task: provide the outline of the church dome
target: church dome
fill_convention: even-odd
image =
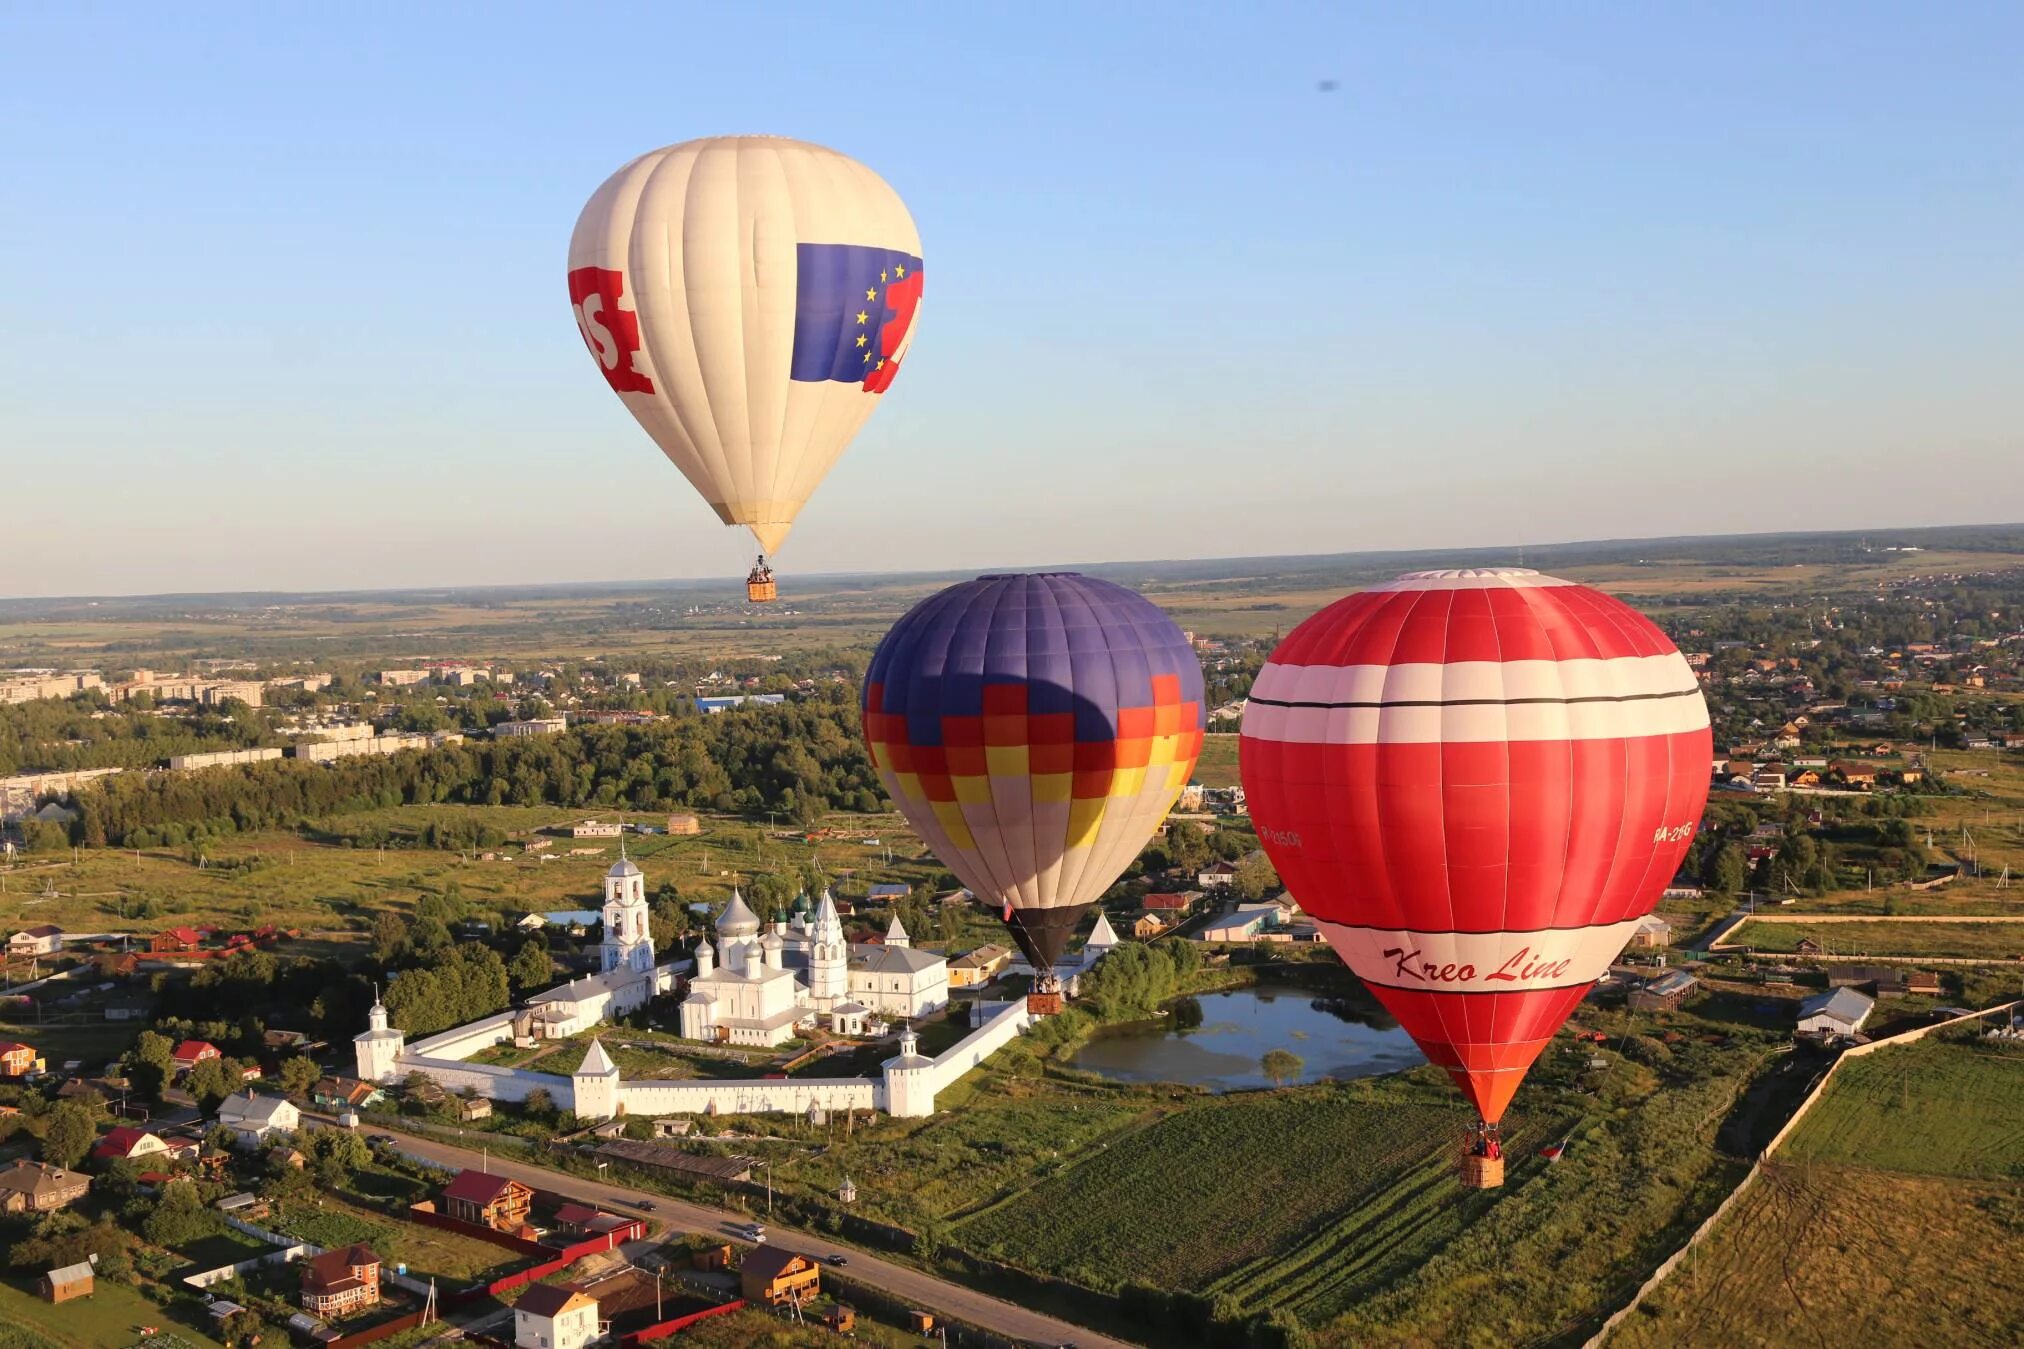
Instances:
[[[620,860],[613,864],[606,874],[611,878],[627,878],[640,877],[642,874],[640,870],[629,858],[622,856]]]
[[[717,932],[724,937],[748,937],[756,935],[759,929],[759,919],[735,888],[733,897],[716,922]]]
[[[783,939],[774,931],[769,929],[760,940],[761,948],[768,951],[781,950],[784,944]]]

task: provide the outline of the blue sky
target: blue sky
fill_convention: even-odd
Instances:
[[[423,6],[225,7],[13,6],[0,10],[0,448],[0,594],[344,587],[739,574],[750,553],[661,458],[588,364],[566,302],[563,253],[581,202],[619,163],[648,148],[705,134],[766,130],[830,144],[876,167],[907,199],[923,235],[929,290],[908,371],[801,518],[783,570],[976,566],[2024,518],[2024,80],[2024,8],[1863,5],[1199,6]]]

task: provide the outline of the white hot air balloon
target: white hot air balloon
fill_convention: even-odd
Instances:
[[[807,142],[759,135],[692,140],[650,152],[623,166],[594,193],[577,221],[568,255],[569,294],[580,330],[608,383],[661,449],[726,523],[750,528],[762,552],[747,585],[753,600],[775,597],[764,555],[777,550],[804,504],[871,413],[907,355],[923,286],[919,235],[899,195],[873,171],[845,155]]]

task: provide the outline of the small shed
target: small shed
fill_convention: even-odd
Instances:
[[[60,1303],[91,1295],[95,1286],[95,1265],[88,1261],[50,1270],[39,1281],[39,1292],[47,1302]]]

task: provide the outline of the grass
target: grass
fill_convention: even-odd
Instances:
[[[1239,784],[1238,734],[1232,732],[1205,733],[1200,758],[1192,780],[1208,787],[1227,787]]]
[[[40,1349],[47,1344],[68,1349],[127,1349],[144,1341],[139,1326],[156,1326],[192,1346],[218,1346],[218,1341],[209,1334],[208,1318],[195,1311],[193,1302],[172,1312],[144,1297],[131,1286],[106,1279],[96,1281],[92,1296],[52,1306],[17,1280],[0,1281],[0,1349]]]
[[[1835,955],[1859,955],[1899,958],[1958,958],[2009,961],[2024,953],[2024,914],[2017,921],[1932,923],[1913,920],[1808,924],[1802,919],[1752,919],[1727,939],[1765,953],[1795,953],[1801,941],[1810,938]]]
[[[911,1229],[951,1217],[1022,1191],[1073,1164],[1074,1159],[1145,1117],[1157,1098],[1152,1092],[1119,1092],[1104,1087],[1018,1076],[1005,1062],[1011,1051],[1002,1051],[989,1066],[938,1097],[938,1114],[923,1120],[880,1116],[867,1126],[861,1118],[848,1136],[831,1127],[826,1148],[798,1152],[775,1167],[774,1181],[828,1199],[847,1174],[859,1189],[858,1212]]]
[[[2024,1049],[1989,1040],[1955,1041],[1927,1040],[1850,1060],[1837,1071],[1821,1099],[1786,1143],[1781,1156],[1795,1163],[1832,1163],[1914,1174],[1990,1180],[2024,1178]]]
[[[198,867],[186,848],[81,851],[76,858],[27,855],[0,869],[0,924],[54,923],[72,931],[152,931],[181,924],[274,925],[303,929],[310,940],[281,947],[284,954],[326,954],[360,938],[381,911],[409,912],[421,894],[456,892],[479,915],[597,907],[604,873],[619,852],[613,839],[581,844],[558,838],[550,850],[557,860],[540,863],[508,845],[499,861],[468,860],[461,853],[414,847],[360,848],[317,842],[285,830],[229,836],[206,845],[208,866]],[[651,887],[673,880],[686,903],[727,899],[736,877],[817,861],[829,875],[853,871],[858,883],[889,879],[921,884],[939,871],[897,815],[838,816],[839,836],[815,844],[773,836],[766,828],[728,817],[710,816],[701,836],[627,838],[627,851],[646,869]],[[587,816],[665,823],[664,813],[421,804],[335,817],[346,829],[369,822],[409,838],[437,819],[474,819],[514,832],[567,823]],[[603,847],[596,857],[567,857],[571,846]],[[893,853],[888,867],[884,848],[865,847],[863,837],[880,837]],[[141,900],[152,906],[147,920],[131,918]],[[252,869],[216,865],[253,859]]]
[[[958,1239],[970,1250],[1023,1268],[1047,1271],[1102,1290],[1136,1280],[1174,1289],[1204,1288],[1259,1257],[1274,1256],[1305,1230],[1410,1174],[1452,1145],[1459,1118],[1454,1109],[1382,1099],[1348,1088],[1320,1088],[1281,1093],[1243,1093],[1200,1103],[1111,1142],[1070,1168],[962,1225]],[[1273,1301],[1284,1306],[1285,1288],[1272,1288]],[[1279,1280],[1265,1274],[1259,1287]]]
[[[420,1279],[437,1278],[452,1286],[468,1283],[483,1275],[501,1272],[523,1262],[523,1258],[504,1248],[459,1233],[436,1229],[359,1207],[343,1197],[326,1191],[319,1196],[321,1203],[296,1201],[264,1224],[272,1229],[327,1248],[359,1241],[369,1244],[390,1268],[405,1264],[410,1275]]]
[[[2024,1322],[2024,1283],[2008,1273],[2024,1229],[1998,1216],[2019,1211],[2017,1187],[1884,1174],[1856,1167],[1777,1165],[1749,1191],[1696,1253],[1608,1342],[1612,1349],[1638,1349],[1685,1344],[2015,1344]]]

